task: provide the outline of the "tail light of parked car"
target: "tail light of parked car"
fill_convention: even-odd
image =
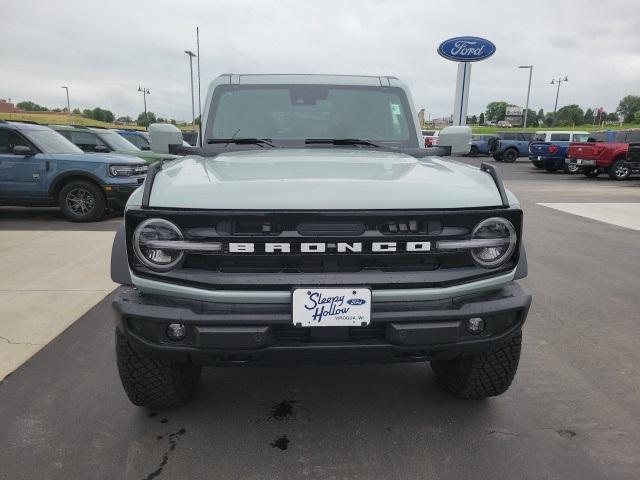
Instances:
[[[548,148],[549,153],[554,153],[558,150],[558,146],[554,145],[550,145]]]

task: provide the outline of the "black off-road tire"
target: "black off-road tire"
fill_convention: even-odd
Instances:
[[[472,145],[470,149],[469,156],[474,157],[478,155],[479,154],[479,150],[477,146],[473,145]]]
[[[582,172],[585,176],[590,178],[594,178],[600,175],[600,170],[596,167],[590,167],[584,168],[583,166]]]
[[[68,183],[61,188],[58,197],[58,204],[66,218],[73,222],[91,222],[100,219],[104,214],[106,210],[106,199],[104,194],[98,186],[89,180],[76,180]],[[86,203],[73,203],[72,199],[78,199],[82,197]]]
[[[493,154],[493,157],[495,161],[503,161],[503,159],[502,155],[498,154]]]
[[[193,398],[199,382],[201,371],[201,366],[188,363],[183,363],[154,359],[133,350],[125,336],[116,330],[116,348],[117,364],[121,382],[128,397],[134,405],[155,408],[163,408],[180,406]]]
[[[571,163],[569,164],[565,163],[564,168],[564,172],[568,174],[575,174],[579,172],[580,171],[580,167],[576,164],[575,163]]]
[[[504,162],[509,163],[513,163],[514,161],[515,163],[518,158],[518,152],[517,150],[513,148],[509,148],[504,152],[503,156]]]
[[[619,158],[613,162],[609,169],[609,174],[610,178],[614,180],[621,181],[628,179],[631,173],[630,169],[624,166],[625,160],[624,158]]]
[[[476,399],[499,395],[505,392],[511,384],[516,373],[520,357],[522,338],[522,332],[511,338],[509,343],[501,347],[486,351],[475,355],[463,356],[452,360],[432,361],[431,366],[438,384],[448,393],[457,398]]]

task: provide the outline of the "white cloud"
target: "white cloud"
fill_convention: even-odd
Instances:
[[[185,49],[195,50],[195,26],[201,28],[202,74],[205,83],[224,72],[269,73],[273,72],[391,74],[399,77],[411,86],[417,106],[426,108],[434,117],[451,113],[456,65],[436,55],[438,43],[451,36],[472,35],[487,37],[497,45],[496,55],[473,66],[469,113],[479,113],[490,100],[501,99],[523,105],[526,92],[527,72],[516,68],[520,64],[535,64],[530,107],[552,110],[556,91],[549,83],[551,78],[567,74],[569,81],[560,91],[560,105],[578,103],[584,107],[601,106],[614,111],[619,99],[626,94],[639,94],[640,58],[636,50],[640,40],[637,25],[640,3],[634,0],[618,1],[613,9],[593,0],[559,2],[546,0],[536,2],[464,1],[453,2],[397,1],[225,0],[191,2],[72,0],[53,2],[23,0],[3,5],[3,40],[0,44],[0,98],[27,99],[49,106],[64,106],[65,100],[61,85],[70,85],[72,107],[106,107],[121,115],[137,115],[142,109],[142,96],[136,91],[139,84],[150,87],[149,109],[162,117],[190,118],[189,70]]]

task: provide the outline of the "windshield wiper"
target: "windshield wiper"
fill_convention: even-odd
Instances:
[[[214,139],[208,139],[206,144],[228,144],[245,145],[249,145],[253,144],[262,146],[277,147],[277,145],[273,144],[269,139],[251,138],[216,138]]]
[[[370,146],[378,148],[381,148],[382,146],[368,140],[360,139],[341,138],[333,139],[305,139],[305,145],[320,144],[329,144],[339,146],[348,146],[352,145],[357,146]]]

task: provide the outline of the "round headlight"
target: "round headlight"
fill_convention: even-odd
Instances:
[[[184,237],[180,229],[174,224],[164,219],[152,218],[144,221],[138,225],[134,232],[132,241],[136,257],[148,268],[158,271],[167,271],[172,269],[179,265],[184,258],[184,251],[172,249],[167,247],[165,242],[183,241]]]
[[[472,240],[476,240],[480,244],[483,239],[486,245],[471,249],[471,254],[475,263],[484,268],[494,268],[506,262],[514,252],[517,240],[517,235],[514,227],[512,223],[504,218],[494,217],[482,221],[475,227],[472,233]]]

